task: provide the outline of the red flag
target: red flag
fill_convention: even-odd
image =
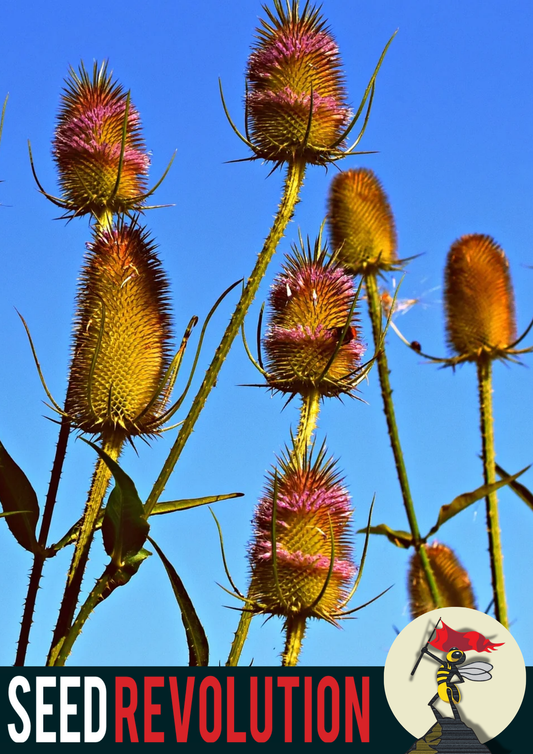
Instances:
[[[442,621],[442,628],[437,628],[436,634],[436,638],[430,642],[430,645],[442,651],[447,652],[454,647],[462,651],[467,651],[474,650],[478,652],[492,652],[504,643],[494,643],[476,631],[459,632],[452,629]]]

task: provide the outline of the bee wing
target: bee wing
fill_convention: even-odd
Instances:
[[[474,662],[464,666],[459,669],[460,675],[469,680],[476,681],[486,681],[491,679],[492,677],[490,673],[493,667],[490,663],[479,661],[481,662]]]

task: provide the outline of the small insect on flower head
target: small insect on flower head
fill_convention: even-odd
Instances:
[[[337,252],[339,260],[345,269],[354,275],[397,269],[399,261],[396,254],[397,242],[395,223],[388,199],[378,179],[370,169],[360,168],[342,172],[336,175],[331,183],[329,199],[328,217],[332,246]]]
[[[516,326],[514,300],[508,261],[501,247],[489,236],[478,234],[470,234],[458,239],[451,247],[447,258],[445,282],[446,325],[448,343],[455,353],[466,360],[477,361],[482,355],[493,359],[503,358],[516,339]]]
[[[335,262],[327,258],[327,250],[318,238],[312,250],[309,243],[293,247],[292,254],[287,256],[282,271],[275,280],[270,293],[270,319],[264,340],[267,359],[265,366],[267,383],[273,389],[283,392],[304,394],[316,390],[323,396],[338,396],[342,394],[352,394],[360,379],[360,362],[364,347],[361,343],[354,313],[355,305],[355,293],[353,281]]]
[[[306,2],[302,11],[297,0],[292,0],[285,5],[282,0],[274,0],[275,12],[264,6],[267,18],[262,21],[257,33],[257,41],[248,61],[246,104],[249,134],[256,156],[279,163],[292,160],[298,157],[311,164],[324,164],[338,156],[339,146],[351,114],[347,103],[339,50],[318,9]]]
[[[122,213],[140,209],[145,191],[150,160],[142,137],[139,114],[120,84],[113,80],[105,62],[99,67],[95,62],[91,77],[82,63],[77,73],[72,67],[63,92],[53,144],[53,154],[58,170],[63,202],[70,214],[77,215],[90,213],[98,217],[105,213]]]
[[[310,456],[301,462],[290,456],[281,458],[277,467],[269,474],[265,491],[257,507],[253,521],[255,533],[249,552],[251,572],[250,594],[257,611],[287,617],[316,617],[335,622],[347,599],[356,569],[352,559],[351,530],[350,523],[352,512],[349,495],[340,478],[332,459],[326,460],[323,446],[315,460]]]
[[[67,410],[76,426],[88,433],[123,433],[125,437],[157,433],[168,398],[168,372],[171,362],[172,331],[169,308],[168,283],[152,242],[145,231],[137,225],[122,222],[110,231],[102,230],[96,233],[80,278],[75,325],[75,333]]]
[[[470,579],[468,574],[451,549],[442,543],[435,542],[431,545],[424,545],[442,602],[442,607],[461,607],[476,608],[476,603]],[[410,611],[413,619],[437,607],[433,600],[429,586],[426,580],[419,555],[415,552],[411,558],[408,576],[408,590],[410,602]]]

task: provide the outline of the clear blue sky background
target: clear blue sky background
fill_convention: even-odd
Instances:
[[[15,306],[24,315],[31,329],[49,386],[59,402],[65,394],[76,280],[90,231],[86,220],[54,221],[58,211],[35,191],[25,144],[30,137],[41,182],[53,193],[58,189],[49,147],[67,66],[106,58],[140,110],[147,144],[153,155],[152,177],[155,182],[176,147],[177,160],[155,199],[175,206],[146,214],[172,283],[176,330],[180,334],[193,313],[203,318],[222,290],[250,272],[280,198],[281,176],[260,163],[224,164],[228,160],[249,156],[225,120],[217,90],[220,75],[234,120],[242,124],[245,66],[261,6],[254,0],[198,3],[124,1],[86,5],[50,1],[45,3],[9,3],[3,8],[0,96],[10,95],[0,154],[0,392],[0,439],[27,473],[43,502],[58,429],[42,416],[49,413]],[[397,324],[430,353],[445,354],[442,290],[444,258],[451,243],[465,232],[492,234],[510,256],[520,331],[533,315],[531,253],[533,239],[532,56],[533,11],[529,0],[450,2],[325,0],[322,8],[340,45],[351,103],[356,105],[385,43],[395,29],[400,28],[379,77],[373,113],[362,147],[380,153],[344,161],[343,167],[372,166],[388,192],[397,222],[401,257],[421,255],[409,264],[399,298],[420,300]],[[241,491],[246,497],[216,505],[233,579],[245,590],[250,521],[266,472],[298,421],[295,403],[282,412],[283,398],[240,385],[259,380],[238,341],[164,495],[164,499]],[[388,346],[399,425],[421,529],[426,532],[435,522],[440,506],[482,483],[475,370],[470,364],[453,372],[425,364],[391,333]],[[188,662],[181,620],[162,566],[154,554],[131,583],[98,608],[75,647],[70,662],[81,665],[174,665]],[[321,415],[319,433],[339,460],[354,500],[356,528],[364,526],[372,496],[376,493],[375,521],[406,528],[375,372],[359,393],[364,401],[328,402]],[[312,622],[300,661],[307,665],[383,665],[396,631],[408,622],[406,579],[408,554],[375,537],[354,607],[394,583],[392,591],[339,629]],[[224,663],[239,614],[224,607],[232,601],[215,582],[225,582],[214,523],[207,508],[153,519],[152,534],[182,576],[208,633],[212,663]],[[499,494],[511,628],[530,664],[533,613],[530,584],[533,513],[508,490]],[[533,381],[528,367],[495,365],[496,448],[501,465],[513,472],[533,462]],[[0,663],[12,664],[31,559],[0,523]],[[439,539],[453,547],[471,575],[480,610],[492,599],[483,501],[441,529]],[[314,237],[324,216],[326,195],[333,172],[310,168],[297,211],[247,322],[248,333],[254,333],[258,308],[298,228]],[[70,447],[51,539],[57,540],[81,513],[94,456],[79,440]],[[28,658],[30,664],[43,664],[71,552],[64,551],[46,566]],[[139,457],[128,450],[121,462],[146,497],[173,440],[172,431],[148,447],[139,443]],[[255,620],[242,660],[262,665],[278,664],[282,643],[279,620]],[[205,369],[235,303],[228,299],[212,322],[201,363]],[[86,590],[107,562],[99,544],[92,554]],[[364,306],[360,317],[366,342],[370,334]],[[358,534],[355,551],[359,558],[363,542]],[[522,477],[533,488],[533,471]]]

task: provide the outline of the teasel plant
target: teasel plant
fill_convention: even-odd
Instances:
[[[279,243],[294,212],[308,165],[326,166],[357,153],[356,148],[364,135],[371,111],[377,76],[395,33],[386,44],[354,115],[348,105],[339,49],[319,9],[307,1],[301,8],[298,0],[273,0],[273,10],[264,5],[265,16],[257,30],[256,40],[248,61],[245,79],[245,122],[243,135],[232,119],[225,102],[221,83],[220,90],[223,108],[231,128],[253,154],[236,162],[261,160],[272,166],[272,172],[285,166],[284,190],[275,219],[218,347],[160,474],[147,500],[148,510],[154,507],[163,491],[216,381],[223,363],[242,326],[247,313]],[[362,118],[362,125],[353,143],[346,147],[347,139]]]
[[[297,431],[286,454],[272,473],[269,484],[270,493],[258,506],[254,522],[257,537],[263,544],[251,547],[251,581],[246,599],[237,589],[227,573],[235,592],[245,603],[227,662],[229,666],[238,664],[252,617],[259,613],[283,615],[285,619],[286,647],[283,656],[283,664],[296,664],[308,617],[324,617],[334,623],[332,610],[321,615],[319,605],[329,587],[325,585],[323,594],[313,590],[314,598],[287,598],[282,609],[281,602],[297,588],[278,584],[273,591],[278,595],[278,608],[267,609],[267,588],[258,586],[269,571],[272,585],[278,580],[277,549],[284,558],[288,522],[284,518],[285,505],[276,493],[295,482],[293,528],[296,533],[302,527],[320,533],[315,544],[322,538],[327,539],[326,550],[337,541],[337,534],[327,537],[323,524],[306,523],[306,501],[314,486],[324,481],[324,502],[320,504],[321,516],[327,518],[330,502],[333,507],[330,516],[336,515],[332,501],[335,497],[333,479],[337,478],[333,462],[325,463],[324,445],[313,462],[314,438],[321,402],[327,398],[355,397],[357,387],[370,371],[373,359],[363,362],[364,347],[361,341],[356,312],[359,291],[323,242],[322,229],[314,244],[300,236],[298,244],[293,245],[272,285],[269,300],[269,317],[263,341],[265,357],[261,353],[262,313],[258,323],[258,358],[253,358],[243,330],[244,345],[252,362],[265,379],[264,384],[256,385],[287,396],[289,402],[297,396],[300,400],[300,417]],[[292,542],[291,551],[303,569],[303,563],[326,562],[328,556],[304,543],[297,545]],[[270,545],[265,544],[266,521],[270,515]],[[265,563],[265,547],[270,549],[270,561]],[[308,574],[310,581],[317,583],[313,576]],[[328,584],[332,573],[328,577],[322,584]],[[339,592],[338,605],[343,601]]]
[[[378,278],[391,271],[400,271],[407,260],[401,261],[397,255],[397,236],[394,218],[388,199],[376,175],[369,168],[359,168],[341,172],[335,176],[331,183],[328,208],[328,220],[332,246],[345,270],[354,276],[361,276],[364,283],[376,354],[376,359],[385,416],[403,502],[409,525],[412,543],[420,560],[435,606],[442,607],[439,589],[421,536],[412,496],[397,424],[390,380],[390,372],[383,334],[383,322],[384,314],[379,292]],[[394,310],[394,304],[389,311],[389,318]]]
[[[491,236],[480,234],[468,234],[455,241],[449,250],[445,270],[445,287],[446,337],[453,356],[437,357],[423,352],[418,342],[410,342],[395,328],[401,339],[413,350],[431,362],[455,369],[458,365],[470,362],[476,363],[477,376],[484,485],[457,507],[457,513],[482,496],[486,501],[486,514],[494,609],[496,618],[508,628],[509,624],[504,578],[497,490],[508,485],[530,504],[528,491],[515,480],[528,469],[523,469],[512,476],[506,473],[495,463],[494,425],[492,399],[492,374],[494,361],[519,362],[522,355],[531,352],[533,348],[518,348],[533,326],[533,320],[518,338],[517,333],[514,296],[507,258],[503,250]]]

